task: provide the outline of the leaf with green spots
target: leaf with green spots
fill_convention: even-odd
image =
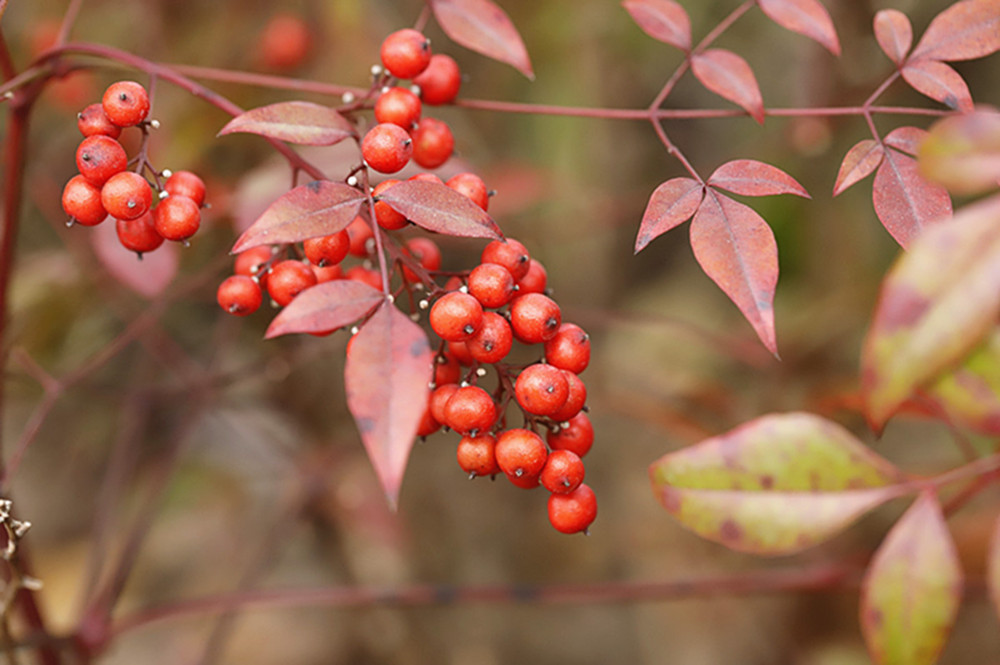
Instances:
[[[957,614],[963,587],[963,579],[955,546],[946,525],[940,505],[932,492],[923,493],[891,530],[875,554],[862,583],[860,618],[862,630],[871,658],[879,665],[932,665],[937,659],[946,641]]]
[[[1000,113],[983,111],[949,117],[934,124],[927,137],[920,145],[918,155],[919,167],[924,176],[947,187],[951,191],[962,194],[974,194],[995,188],[1000,181]]]
[[[650,465],[652,488],[665,507],[685,526],[701,536],[740,551],[766,555],[786,554],[811,547],[834,535],[870,509],[902,493],[899,483],[906,478],[901,471],[863,445],[850,433],[835,423],[804,412],[764,416],[729,432],[665,456]]]
[[[924,391],[927,398],[937,406],[938,410],[947,416],[949,423],[988,435],[1000,436],[1000,329],[995,329],[982,346],[978,347],[956,370],[946,374],[935,381]]]

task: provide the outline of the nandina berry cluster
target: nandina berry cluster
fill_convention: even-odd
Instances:
[[[76,161],[79,173],[68,181],[62,193],[62,206],[72,223],[95,227],[110,216],[116,220],[117,235],[123,246],[141,255],[156,249],[166,240],[186,241],[199,229],[206,188],[201,178],[189,171],[155,172],[144,155],[149,126],[156,125],[147,119],[151,102],[143,85],[133,81],[119,81],[108,87],[101,102],[89,105],[78,114],[78,127],[84,138],[76,152]],[[135,170],[127,170],[130,165],[125,149],[118,140],[123,129],[137,126],[143,133],[142,150],[134,162]],[[154,197],[154,188],[142,173],[146,170],[152,172],[158,196]],[[153,208],[154,198],[160,202]]]

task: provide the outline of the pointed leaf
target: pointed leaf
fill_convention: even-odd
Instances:
[[[722,194],[709,190],[693,219],[690,230],[692,248],[697,260],[705,272],[734,302],[754,328],[764,345],[773,353],[777,353],[774,325],[773,299],[778,275],[777,245],[770,227],[753,209]]]
[[[884,154],[884,149],[882,144],[872,139],[867,139],[859,142],[852,147],[845,156],[839,170],[833,191],[833,197],[838,195],[852,185],[874,172],[881,162]]]
[[[1000,618],[1000,518],[998,518],[996,523],[988,550],[987,575],[987,583],[989,594],[993,602],[998,618]]]
[[[345,387],[348,407],[358,427],[368,456],[374,467],[391,507],[395,509],[403,476],[420,421],[427,407],[429,384],[432,374],[433,355],[426,336],[421,327],[385,300],[348,345],[345,373]]]
[[[891,9],[878,11],[874,19],[874,31],[878,44],[886,55],[897,65],[903,63],[912,43],[912,26],[907,16],[899,10]]]
[[[896,484],[905,479],[903,473],[859,442],[854,436],[836,424],[805,412],[764,416],[724,434],[662,457],[649,467],[653,488],[663,504],[684,526],[707,538],[737,550],[769,555],[786,554],[810,547],[834,535],[869,509],[901,493]]]
[[[920,145],[919,158],[921,172],[928,178],[945,186],[952,191],[963,194],[972,194],[995,188],[1000,179],[1000,113],[979,111],[941,120],[932,127],[927,139]]]
[[[385,202],[396,211],[404,215],[413,223],[427,230],[451,236],[498,239],[502,237],[502,233],[494,220],[481,208],[466,197],[443,184],[421,181],[405,181],[388,188],[380,194],[379,199]]]
[[[1000,312],[1000,195],[963,208],[954,218],[927,229],[897,262],[884,280],[878,303],[862,352],[862,389],[869,421],[879,428],[905,400],[967,356],[995,326]]]
[[[953,109],[968,112],[973,109],[973,102],[967,84],[958,72],[948,65],[940,61],[919,59],[908,61],[902,70],[902,77],[917,91]]]
[[[143,253],[141,260],[136,253],[123,247],[117,235],[115,221],[110,217],[93,229],[88,229],[95,253],[106,270],[117,280],[134,291],[147,298],[154,298],[168,287],[178,272],[180,260],[178,244],[166,242],[154,251]]]
[[[924,227],[938,222],[949,217],[952,211],[951,201],[947,191],[939,185],[929,182],[920,175],[916,160],[891,149],[885,151],[884,158],[877,171],[873,185],[873,204],[879,220],[892,236],[903,248],[907,248]]]
[[[637,254],[654,239],[686,221],[694,214],[701,202],[704,194],[702,185],[692,178],[672,178],[658,186],[649,199],[638,233],[634,250]]]
[[[936,497],[930,492],[923,493],[890,531],[874,556],[862,583],[860,616],[862,630],[871,658],[879,665],[933,665],[941,652],[956,617],[963,589],[963,576],[959,564],[957,552]]]
[[[710,177],[707,184],[738,194],[748,196],[764,196],[782,194],[793,194],[807,198],[811,198],[806,190],[796,180],[779,168],[755,160],[745,159],[730,161],[720,166]]]
[[[933,19],[914,50],[912,57],[948,61],[968,60],[983,57],[1000,50],[1000,0],[963,0],[945,9]]]
[[[822,4],[816,0],[758,0],[759,6],[768,17],[782,27],[810,38],[817,42],[832,53],[839,56],[841,51],[838,37],[830,15]]]
[[[730,51],[722,49],[708,49],[691,57],[692,73],[707,89],[740,106],[748,112],[758,123],[763,124],[765,112],[761,95],[756,79],[748,63],[740,56]]]
[[[925,130],[917,127],[903,126],[892,130],[884,139],[885,145],[895,148],[909,155],[916,156],[920,145],[926,138],[929,133]]]
[[[321,146],[333,145],[356,134],[353,125],[332,108],[304,101],[292,101],[278,103],[249,110],[228,122],[218,134],[220,136],[235,133],[250,133],[298,144]]]
[[[691,29],[690,20],[687,13],[682,6],[672,0],[624,0],[623,5],[637,25],[648,35],[653,38],[676,47],[686,52],[691,49]]]
[[[445,34],[456,43],[495,60],[512,65],[530,79],[534,79],[534,75],[528,54],[520,34],[503,9],[490,0],[430,0],[430,5],[438,22]]]
[[[357,189],[344,184],[326,181],[314,181],[288,191],[277,200],[239,237],[232,250],[236,253],[259,245],[296,242],[337,232],[347,227],[358,214],[365,195]]]
[[[367,315],[385,299],[383,293],[363,283],[352,280],[336,280],[318,284],[303,291],[273,319],[265,334],[267,339],[290,333],[327,333],[354,323]]]
[[[1000,436],[1000,329],[995,328],[984,343],[980,346],[955,369],[938,378],[924,391],[927,398],[937,406],[937,411],[946,414],[949,424],[993,436]]]

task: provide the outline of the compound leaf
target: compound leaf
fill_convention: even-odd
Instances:
[[[653,38],[676,47],[686,52],[691,49],[691,26],[689,16],[682,6],[672,0],[624,0],[623,5],[637,25],[648,35]]]
[[[430,5],[437,21],[446,35],[456,43],[495,60],[512,65],[531,80],[535,78],[526,48],[518,31],[503,9],[490,0],[430,0]]]
[[[918,59],[908,61],[901,71],[904,80],[917,91],[953,109],[968,112],[974,108],[971,94],[965,81],[958,72],[948,65],[939,61]]]
[[[637,253],[647,246],[652,240],[688,220],[698,208],[704,196],[703,185],[692,178],[680,177],[671,179],[658,186],[649,199],[638,233],[634,251]]]
[[[439,183],[420,181],[405,181],[388,188],[379,195],[379,199],[408,218],[411,222],[427,230],[451,236],[498,239],[503,236],[495,221],[481,208],[466,197],[447,186]]]
[[[946,118],[938,122],[932,127],[926,140],[922,142],[919,151],[919,160],[921,172],[930,179],[957,193],[972,194],[996,187],[1000,179],[1000,114],[994,112],[978,111],[972,113]]]
[[[748,196],[764,196],[782,194],[793,194],[810,199],[808,192],[796,180],[779,168],[756,160],[745,159],[730,161],[718,167],[708,180],[707,184],[738,194]]]
[[[839,40],[832,19],[823,5],[817,0],[758,0],[759,6],[768,17],[782,27],[810,38],[817,42],[833,54],[839,56],[841,51]]]
[[[330,146],[356,134],[351,123],[332,108],[313,103],[301,101],[288,101],[252,109],[230,120],[217,135],[221,136],[236,133],[249,133],[298,144],[320,146]]]
[[[318,284],[303,291],[273,319],[264,336],[269,339],[281,335],[293,333],[327,333],[351,324],[366,316],[384,300],[384,294],[368,285],[354,280],[336,280]]]
[[[878,44],[885,54],[897,65],[902,64],[912,44],[913,33],[911,24],[907,16],[899,10],[893,9],[885,9],[876,13],[874,20],[874,31]]]
[[[920,174],[916,160],[895,150],[887,149],[884,153],[883,159],[876,172],[873,188],[873,205],[879,220],[892,236],[902,247],[907,248],[924,227],[949,217],[952,212],[951,200],[945,188],[928,181]]]
[[[871,174],[880,164],[884,155],[883,145],[873,139],[866,139],[860,141],[849,150],[842,161],[835,183],[832,196],[837,196],[849,187]]]
[[[912,57],[917,58],[950,61],[967,60],[983,57],[1000,50],[1000,0],[964,0],[954,4],[941,12],[933,19],[914,50]]]
[[[748,112],[758,123],[763,124],[765,112],[759,87],[752,70],[747,62],[737,54],[725,49],[709,49],[691,56],[691,65],[694,76],[709,90],[738,105]]]

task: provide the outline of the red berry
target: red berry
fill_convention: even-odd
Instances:
[[[78,129],[84,137],[88,137],[96,135],[104,135],[116,140],[121,134],[121,127],[112,123],[105,113],[101,104],[96,103],[88,106],[81,111],[77,117],[77,121]]]
[[[528,269],[525,275],[517,281],[518,293],[522,295],[529,293],[540,293],[544,294],[547,283],[547,274],[543,265],[534,259],[530,259]]]
[[[108,87],[103,96],[102,101],[103,110],[111,121],[122,128],[136,125],[145,120],[150,108],[150,100],[144,87],[139,83],[132,81],[120,81]]]
[[[408,130],[415,125],[420,118],[422,107],[420,98],[408,89],[400,87],[394,87],[381,94],[375,104],[374,113],[378,123],[391,123]]]
[[[405,254],[414,258],[426,271],[435,271],[440,269],[442,258],[440,248],[433,240],[423,237],[416,237],[407,241],[403,250]],[[405,279],[410,282],[417,282],[421,280],[414,271],[404,265],[403,270]]]
[[[493,263],[501,265],[510,271],[515,280],[521,280],[527,273],[530,263],[530,256],[524,245],[516,240],[509,238],[505,241],[497,240],[491,241],[484,249],[481,255],[481,263]]]
[[[570,450],[582,458],[591,449],[594,438],[594,433],[592,425],[586,413],[582,412],[572,418],[557,430],[550,430],[546,438],[549,447],[553,450]]]
[[[544,343],[544,352],[548,363],[576,374],[583,372],[589,364],[590,354],[590,346],[589,335],[577,325],[570,323],[563,323],[559,327],[555,335]]]
[[[536,363],[525,368],[519,375],[515,383],[515,394],[518,404],[526,411],[536,415],[547,416],[556,412],[565,405],[569,392],[569,386],[561,370],[550,365]]]
[[[474,437],[466,436],[462,438],[457,447],[456,455],[459,466],[471,477],[493,475],[499,473],[500,469],[496,461],[495,452],[496,438],[488,433]]]
[[[120,242],[126,248],[139,254],[150,252],[158,248],[165,240],[156,232],[152,212],[148,211],[136,219],[127,220],[120,218],[116,220],[116,232]]]
[[[310,267],[301,261],[293,260],[284,260],[273,266],[267,280],[267,287],[270,297],[281,306],[287,306],[302,291],[316,284],[317,280],[315,274]]]
[[[268,246],[259,246],[251,248],[239,253],[236,257],[234,264],[234,272],[239,275],[244,275],[250,277],[255,277],[264,289],[267,276],[267,267],[273,257],[272,249]]]
[[[341,264],[331,265],[332,266],[321,267],[314,265],[311,266],[314,273],[317,279],[317,283],[322,283],[341,279],[345,276]]]
[[[62,206],[67,215],[80,224],[86,226],[93,226],[102,222],[109,215],[102,205],[101,190],[90,183],[80,174],[70,179],[65,186],[62,195]]]
[[[550,522],[555,529],[563,533],[570,534],[585,531],[595,519],[597,514],[597,507],[596,496],[589,486],[582,484],[569,494],[551,494],[548,501],[548,514]]]
[[[402,29],[387,36],[381,46],[380,53],[382,62],[385,68],[394,76],[401,79],[410,79],[419,74],[426,69],[431,59],[430,41],[419,31],[412,29]]]
[[[490,364],[502,361],[511,350],[513,339],[509,324],[504,317],[494,312],[484,312],[480,328],[465,344],[472,357],[482,363]]]
[[[88,182],[97,187],[101,187],[110,177],[125,170],[128,160],[124,148],[114,139],[104,135],[94,135],[83,140],[78,148],[76,155],[76,161],[79,172]]]
[[[442,165],[451,157],[454,147],[454,139],[451,131],[447,124],[437,119],[424,117],[412,131],[412,156],[414,161],[423,168],[432,169]]]
[[[217,291],[217,301],[221,308],[229,313],[238,316],[246,316],[251,314],[259,308],[263,299],[260,287],[251,278],[244,275],[234,275],[229,277],[220,284]]]
[[[344,273],[344,278],[350,280],[360,282],[368,285],[377,290],[382,290],[383,286],[381,274],[378,270],[368,268],[359,265],[352,267]]]
[[[461,73],[458,65],[450,56],[443,54],[433,54],[427,67],[423,72],[413,78],[413,82],[420,87],[422,102],[431,105],[441,105],[450,103],[457,97],[461,84]]]
[[[408,162],[413,154],[414,142],[406,131],[397,125],[389,123],[381,123],[370,129],[363,138],[361,148],[363,157],[369,166],[378,172],[387,174],[394,173],[402,169]]]
[[[134,172],[125,171],[114,175],[108,179],[101,189],[101,198],[104,208],[115,218],[128,220],[135,219],[143,215],[149,210],[152,203],[152,191],[148,182],[140,175]]]
[[[350,255],[358,257],[366,257],[369,253],[369,241],[374,238],[373,231],[368,222],[363,217],[357,216],[346,229],[350,239],[350,247],[349,251]]]
[[[485,211],[488,209],[489,201],[489,192],[483,180],[474,173],[458,173],[446,182],[447,186],[467,197]]]
[[[465,386],[458,389],[446,403],[443,423],[462,434],[473,435],[487,431],[493,426],[497,416],[495,403],[490,395],[484,390],[477,386]]]
[[[274,16],[269,20],[260,36],[257,48],[261,64],[270,69],[279,70],[288,70],[296,68],[304,62],[312,47],[312,36],[307,22],[295,14],[283,13]]]
[[[461,379],[461,367],[457,359],[449,355],[445,354],[438,357],[435,363],[435,371],[433,380],[436,386],[441,386],[448,384],[455,384]]]
[[[447,423],[446,406],[451,397],[459,390],[460,386],[456,383],[446,383],[437,386],[430,394],[429,401],[429,409],[433,417],[439,422],[445,424]]]
[[[506,268],[498,264],[484,263],[475,267],[468,276],[468,292],[475,297],[485,308],[499,308],[510,302],[515,292],[515,285],[514,278]]]
[[[383,192],[400,182],[398,179],[388,179],[375,186],[372,192],[373,198],[375,198],[374,210],[377,223],[382,227],[388,230],[396,230],[404,228],[409,224],[405,216],[394,209],[387,203],[377,199]]]
[[[418,426],[416,434],[419,437],[426,437],[440,429],[441,425],[431,414],[428,407],[425,411]]]
[[[534,293],[516,297],[510,306],[511,324],[515,336],[521,341],[528,344],[534,344],[544,342],[555,336],[561,323],[561,311],[558,305],[551,299],[545,295]]]
[[[566,401],[562,407],[555,412],[548,415],[552,420],[560,423],[568,421],[579,413],[585,405],[587,396],[587,391],[584,382],[575,374],[565,370],[561,370],[567,381],[568,389],[568,395]]]
[[[584,465],[580,457],[571,451],[565,450],[557,450],[550,453],[540,476],[541,484],[552,493],[559,494],[569,494],[583,483],[585,473]]]
[[[205,183],[199,176],[192,172],[183,170],[172,173],[164,185],[164,190],[173,195],[182,195],[192,199],[200,207],[204,204],[206,189]]]
[[[432,328],[442,339],[451,342],[465,341],[472,337],[480,328],[483,317],[483,310],[478,300],[468,294],[458,291],[447,293],[436,301],[430,310],[429,321]]]
[[[501,469],[508,477],[521,478],[535,478],[535,484],[545,464],[547,456],[547,451],[544,443],[538,435],[526,429],[511,429],[503,432],[498,436],[495,451],[497,462]]]
[[[157,232],[167,240],[183,241],[194,235],[200,227],[201,216],[199,206],[191,199],[185,196],[171,195],[161,201],[154,211],[154,219]]]
[[[471,366],[475,361],[469,350],[466,342],[456,341],[447,343],[447,353],[453,357],[463,366]]]
[[[309,261],[317,267],[326,267],[339,264],[347,255],[350,248],[350,239],[346,229],[330,235],[307,239],[303,243],[304,252]]]

